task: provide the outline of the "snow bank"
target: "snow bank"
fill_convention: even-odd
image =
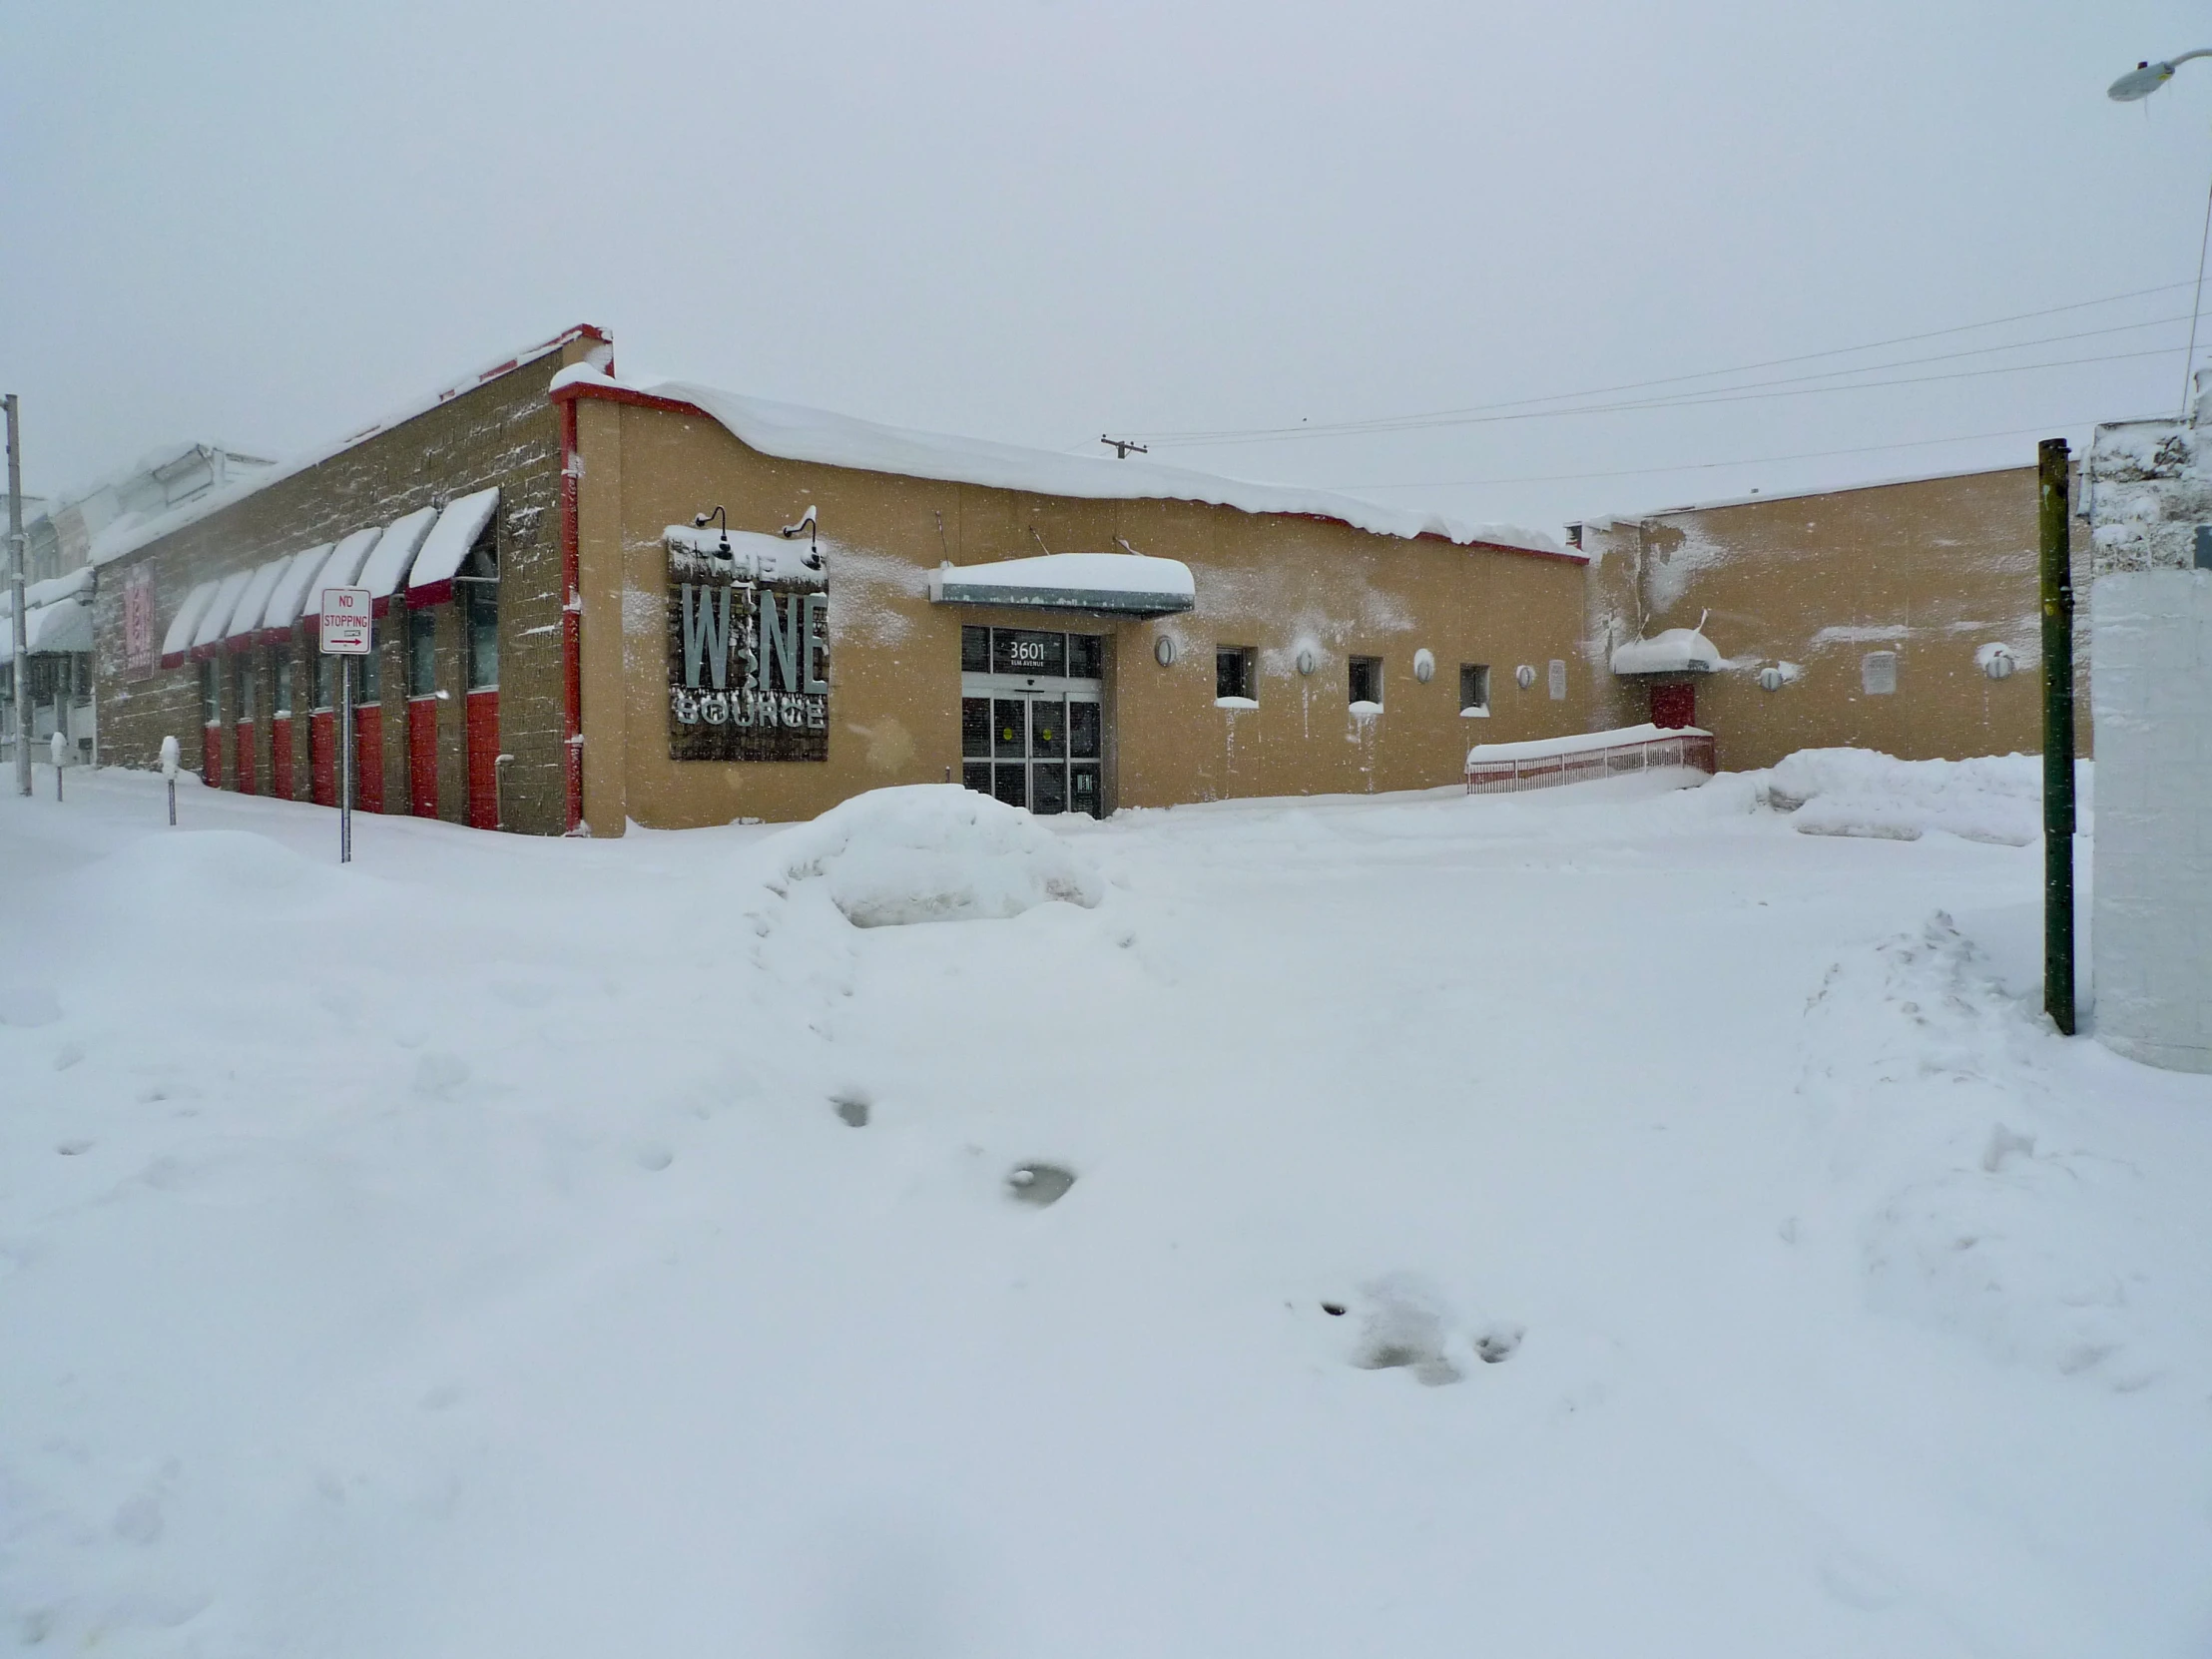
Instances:
[[[781,893],[793,882],[821,879],[837,909],[856,926],[869,927],[943,921],[1008,918],[1053,900],[1094,908],[1102,899],[1103,885],[1091,863],[1027,813],[954,785],[921,785],[878,790],[847,801],[811,823],[780,833],[759,850],[776,864],[769,883]]]
[[[1837,748],[1801,751],[1786,758],[1765,777],[1764,790],[1770,806],[1794,815],[1794,827],[1803,833],[1913,840],[1932,830],[1973,840],[2012,845],[2027,845],[2040,835],[2041,758],[2016,754],[1959,761],[1903,761],[1875,751]]]

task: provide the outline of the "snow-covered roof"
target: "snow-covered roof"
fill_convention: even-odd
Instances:
[[[94,573],[90,567],[81,567],[63,575],[28,584],[26,590],[26,609],[47,605],[81,592],[92,584]],[[12,616],[13,597],[6,587],[0,585],[0,617]]]
[[[928,590],[932,602],[1068,609],[1154,617],[1193,609],[1196,588],[1189,567],[1175,559],[1124,553],[1064,553],[1014,559],[965,567],[943,566],[929,575]]]
[[[898,428],[818,409],[739,394],[687,381],[624,382],[589,364],[575,364],[555,375],[551,389],[614,390],[689,404],[711,416],[751,448],[770,456],[903,476],[1083,499],[1167,499],[1227,506],[1257,514],[1290,514],[1338,520],[1373,533],[1406,538],[1433,534],[1462,545],[1484,545],[1581,560],[1543,532],[1508,525],[1475,523],[1307,488],[1234,480],[1143,461],[1055,453],[980,439]]]
[[[255,570],[250,581],[242,591],[222,636],[225,641],[243,645],[252,643],[258,636],[271,593],[291,561],[289,555],[269,561]]]
[[[572,327],[553,337],[512,354],[434,392],[401,405],[369,425],[335,441],[316,446],[207,492],[159,516],[127,515],[93,536],[89,562],[95,565],[111,563],[273,484],[292,476],[474,388],[556,352],[579,338],[599,342],[593,350],[605,350],[606,335],[602,329],[586,324]]]
[[[1610,656],[1611,672],[1622,676],[1667,673],[1710,673],[1718,669],[1727,659],[1698,628],[1674,628],[1647,638],[1625,642],[1615,647]]]
[[[1582,527],[1601,531],[1689,513],[1814,498],[2033,469],[2033,460],[2006,466],[1965,468],[1884,476],[1852,482],[1707,499],[1639,512],[1595,512],[1576,521]]]
[[[261,623],[265,640],[287,637],[292,626],[298,621],[306,602],[308,586],[327,558],[334,544],[324,543],[293,554],[270,594]]]
[[[367,589],[374,604],[375,614],[382,615],[388,608],[389,600],[406,578],[412,562],[439,514],[435,507],[424,507],[404,515],[385,528],[362,566],[356,585]]]
[[[27,655],[91,652],[94,648],[92,610],[82,597],[70,596],[37,606],[26,605],[25,623]],[[13,623],[0,631],[0,665],[13,662]]]
[[[179,667],[190,651],[198,628],[222,586],[217,580],[207,580],[190,590],[172,618],[164,639],[161,661],[163,668]]]
[[[455,499],[446,505],[415,556],[407,595],[410,606],[443,602],[451,597],[454,578],[498,505],[500,493],[496,486]]]

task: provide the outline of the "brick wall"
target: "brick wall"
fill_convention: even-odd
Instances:
[[[559,833],[566,825],[562,746],[561,563],[557,501],[559,427],[547,390],[551,377],[593,343],[577,339],[211,513],[103,569],[95,613],[103,762],[132,767],[154,767],[164,735],[177,735],[189,765],[202,753],[198,664],[190,663],[134,681],[123,674],[122,595],[126,574],[151,569],[158,638],[192,586],[493,484],[502,492],[494,530],[499,562],[500,748],[515,759],[506,776],[506,825],[524,832]],[[449,696],[439,707],[439,816],[460,823],[467,813],[462,633],[458,602],[437,608],[437,686]],[[397,599],[378,628],[386,813],[407,813],[405,606]],[[294,629],[293,798],[309,798],[308,715],[313,705],[312,646]],[[274,683],[269,650],[255,647],[257,779],[264,793],[270,788]],[[230,663],[224,662],[223,785],[234,779],[237,732]]]

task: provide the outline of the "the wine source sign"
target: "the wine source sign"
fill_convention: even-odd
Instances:
[[[671,759],[679,761],[742,762],[827,761],[829,733],[829,594],[822,562],[809,543],[753,533],[669,527],[664,538],[668,554],[668,652]]]

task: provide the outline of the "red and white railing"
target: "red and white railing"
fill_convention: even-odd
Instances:
[[[1473,747],[1466,757],[1465,780],[1467,794],[1511,793],[1556,787],[1665,768],[1688,768],[1711,775],[1717,770],[1713,734],[1698,728],[1667,729],[1648,725],[1561,738]]]

